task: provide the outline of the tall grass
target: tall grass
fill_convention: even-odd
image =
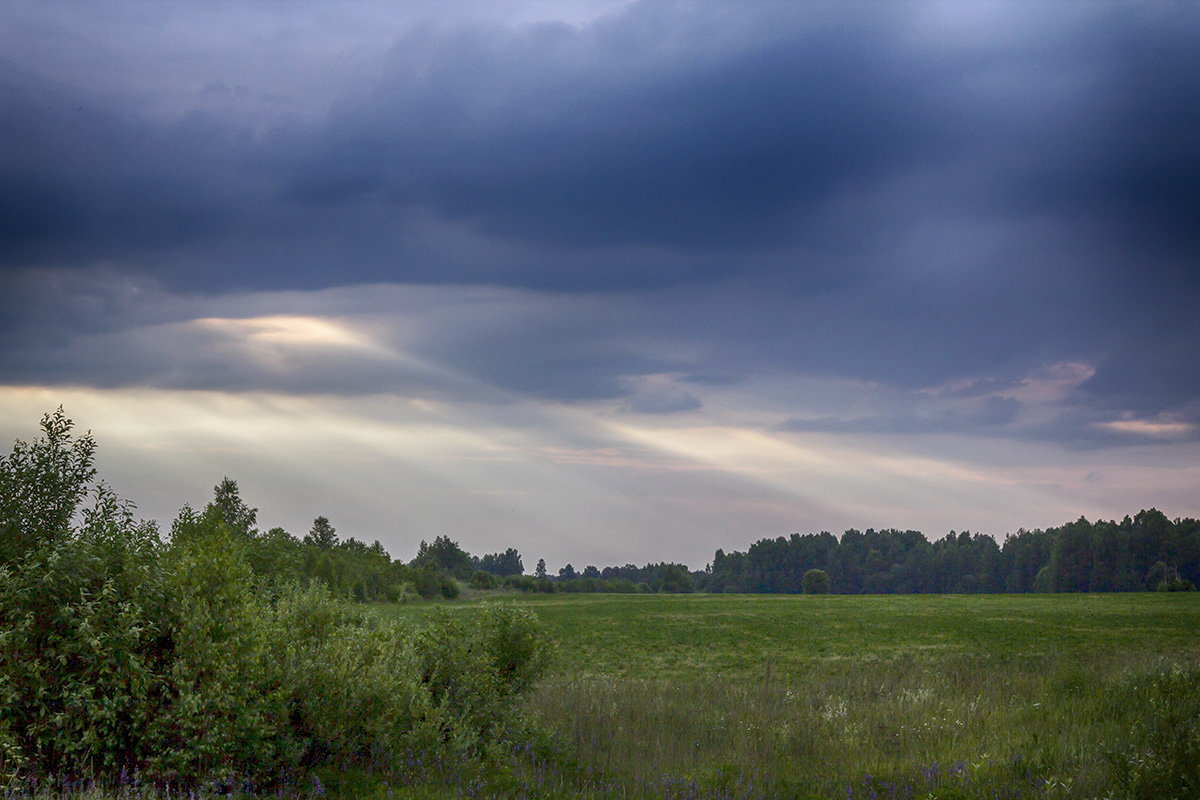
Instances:
[[[1075,786],[1069,796],[1103,796],[1119,788],[1112,760],[1131,748],[1130,733],[1143,716],[1136,707],[1120,708],[1108,696],[1125,686],[1156,679],[1163,667],[1156,659],[1099,657],[1083,661],[1048,656],[1029,659],[959,657],[933,660],[903,656],[885,661],[826,664],[799,674],[764,674],[748,681],[701,675],[686,678],[561,676],[545,685],[530,702],[538,716],[570,743],[574,761],[597,767],[624,786],[651,786],[669,776],[695,783],[717,797],[857,797],[878,793],[915,796],[952,787],[966,796],[1054,796],[1046,787]],[[1158,693],[1157,702],[1170,702],[1170,696]]]
[[[559,748],[542,771],[507,789],[509,796],[625,798],[925,797],[998,798],[1200,797],[1200,630],[1200,598],[1154,595],[1060,597],[583,597],[534,599],[530,604],[560,641],[561,668],[531,695],[527,708],[556,738]]]

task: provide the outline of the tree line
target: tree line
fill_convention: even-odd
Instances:
[[[1117,522],[1080,519],[1062,526],[1008,534],[1001,545],[990,535],[959,532],[931,542],[921,532],[910,530],[847,530],[839,539],[828,532],[758,540],[744,552],[716,552],[710,566],[698,576],[697,585],[707,592],[802,593],[804,574],[813,569],[826,572],[831,592],[847,594],[877,593],[957,593],[1104,592],[1193,589],[1200,581],[1200,521],[1189,518],[1172,520],[1155,508]]]
[[[277,526],[264,531],[257,528],[257,510],[243,501],[236,481],[226,477],[214,487],[213,499],[198,512],[185,504],[170,527],[172,540],[186,540],[193,530],[207,530],[220,524],[239,542],[255,575],[274,580],[295,580],[323,585],[337,596],[351,600],[403,602],[415,597],[452,599],[459,596],[464,586],[479,590],[507,589],[525,592],[610,592],[614,593],[689,592],[696,589],[697,581],[686,565],[667,562],[599,568],[589,565],[578,573],[570,563],[551,575],[540,558],[531,574],[527,574],[522,556],[514,547],[476,557],[442,534],[429,541],[422,540],[412,560],[393,559],[378,539],[369,545],[352,537],[341,539],[327,516],[316,517],[308,533],[300,538]]]
[[[223,524],[244,543],[255,574],[322,583],[338,596],[355,600],[403,602],[410,598],[455,598],[465,585],[477,590],[507,589],[525,592],[642,593],[659,592],[804,593],[806,572],[823,571],[827,586],[827,591],[844,594],[1087,592],[1189,590],[1200,584],[1200,522],[1190,518],[1172,520],[1155,508],[1121,520],[1088,522],[1084,517],[1056,528],[1017,531],[999,543],[992,536],[964,531],[931,541],[919,530],[846,530],[840,538],[828,532],[762,539],[751,544],[746,552],[717,550],[706,569],[693,571],[676,561],[576,569],[570,562],[552,575],[541,558],[529,575],[522,556],[514,547],[476,557],[445,535],[421,542],[412,560],[393,560],[378,540],[368,545],[354,538],[340,539],[327,517],[317,517],[303,539],[276,527],[263,532],[256,528],[257,511],[241,499],[236,482],[226,477],[214,489],[214,499],[199,513],[185,505],[172,526],[172,537],[186,537],[189,527]]]

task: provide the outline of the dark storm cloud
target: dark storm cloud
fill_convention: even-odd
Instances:
[[[1031,41],[974,50],[920,37],[901,10],[889,7],[681,7],[647,3],[583,29],[557,25],[415,29],[399,41],[374,87],[334,105],[325,126],[280,125],[260,137],[199,112],[173,124],[154,122],[12,69],[3,89],[5,262],[91,262],[187,248],[181,259],[155,265],[175,282],[189,283],[207,254],[206,288],[253,285],[286,287],[382,279],[548,285],[551,262],[565,286],[633,286],[730,273],[732,258],[774,252],[737,266],[771,272],[795,266],[810,251],[833,251],[854,279],[853,255],[924,214],[966,209],[1000,218],[1052,209],[1064,223],[1103,222],[1109,205],[1145,223],[1129,236],[1150,236],[1144,226],[1166,226],[1183,236],[1196,204],[1196,123],[1195,13],[1147,20],[1123,7],[1030,33]],[[429,220],[459,226],[489,244],[498,236],[519,250],[484,268],[421,250],[419,243]],[[892,183],[931,176],[918,208],[901,203],[863,221],[835,208],[847,194],[867,201]],[[585,255],[613,249],[614,262],[643,247],[638,271],[604,267]]]
[[[202,244],[228,230],[246,213],[246,184],[240,177],[240,146],[236,134],[217,121],[194,118],[169,126],[146,124],[117,109],[103,108],[95,99],[0,64],[0,221],[0,265],[91,264],[114,258],[141,260],[146,254]]]
[[[1168,5],[1146,15],[1128,15],[1111,8],[1110,24],[1090,30],[1097,43],[1082,50],[1098,84],[1078,114],[1063,123],[1065,157],[1058,164],[1044,163],[1043,180],[1028,176],[1029,202],[1083,209],[1105,224],[1110,224],[1139,249],[1138,254],[1165,261],[1183,261],[1194,286],[1200,284],[1200,269],[1194,260],[1200,243],[1200,103],[1195,102],[1200,85],[1200,14],[1186,7]]]
[[[958,8],[997,18],[937,29],[930,7],[640,3],[591,25],[412,27],[398,39],[375,78],[334,103],[324,119],[275,117],[257,129],[209,107],[169,119],[147,114],[91,81],[50,80],[27,62],[0,69],[0,333],[21,346],[0,356],[3,380],[323,391],[374,391],[436,380],[352,358],[325,372],[294,358],[272,373],[183,327],[207,297],[212,317],[296,312],[297,296],[217,313],[246,290],[305,291],[370,283],[511,287],[534,292],[540,305],[491,316],[476,306],[426,321],[409,349],[424,360],[500,390],[561,399],[623,399],[628,411],[669,413],[701,407],[703,391],[765,373],[810,374],[882,382],[904,395],[966,377],[1011,386],[1048,363],[1087,362],[1096,372],[1059,402],[1081,432],[1123,414],[1200,421],[1200,341],[1191,322],[1200,292],[1200,14],[1193,5]],[[974,404],[875,415],[806,417],[797,426],[901,430],[1024,430],[1025,409],[995,397]],[[637,376],[682,375],[696,390],[644,385]],[[125,346],[143,355],[114,364],[112,354]]]
[[[856,183],[874,184],[904,170],[958,133],[945,124],[927,84],[933,70],[920,54],[900,52],[879,28],[739,9],[740,25],[727,31],[731,12],[702,7],[697,20],[648,6],[585,31],[551,25],[522,30],[473,29],[444,39],[399,41],[387,72],[372,93],[337,107],[314,160],[301,163],[292,196],[318,205],[367,194],[398,205],[422,204],[493,234],[568,248],[641,245],[698,250],[775,246],[795,241],[806,226],[802,213]],[[682,44],[645,35],[663,27],[684,37]]]

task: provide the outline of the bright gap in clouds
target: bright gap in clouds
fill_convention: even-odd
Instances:
[[[1021,528],[1062,524],[1087,510],[1117,517],[1130,513],[1151,488],[1166,512],[1184,511],[1200,473],[1185,453],[1123,451],[1050,460],[1047,445],[990,442],[964,437],[874,436],[778,432],[690,413],[688,419],[616,413],[611,404],[569,404],[523,401],[489,404],[412,399],[392,394],[352,397],[123,389],[8,387],[0,390],[0,431],[7,439],[32,438],[39,415],[61,403],[82,430],[91,427],[99,443],[99,474],[166,530],[181,504],[204,505],[222,475],[237,479],[247,502],[259,508],[260,527],[279,526],[303,536],[315,515],[328,515],[343,536],[382,541],[393,557],[411,559],[420,540],[446,533],[476,555],[516,546],[530,567],[540,556],[556,566],[678,560],[702,568],[716,548],[741,549],[760,537],[860,527],[917,528],[935,539],[954,527],[1001,535]]]
[[[317,317],[287,316],[282,315],[242,319],[220,318],[203,318],[195,320],[192,324],[230,335],[241,337],[249,342],[310,347],[324,347],[381,350],[380,346],[366,335],[335,321]]]
[[[1100,427],[1119,433],[1150,437],[1158,439],[1184,439],[1195,433],[1197,429],[1196,425],[1167,418],[1141,419],[1132,417],[1124,419],[1102,423]]]

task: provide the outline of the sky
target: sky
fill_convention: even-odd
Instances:
[[[409,560],[420,542],[445,534],[476,555],[517,547],[528,568],[680,561],[694,568],[761,538],[869,527],[1004,534],[1158,508],[1172,517],[1200,515],[1200,6],[1190,3],[423,2],[78,2],[7,0],[0,16],[0,443],[35,437],[39,416],[59,406],[97,441],[100,476],[166,530],[182,504],[203,505],[224,475],[235,479],[261,523],[302,536],[320,514],[339,530]]]

